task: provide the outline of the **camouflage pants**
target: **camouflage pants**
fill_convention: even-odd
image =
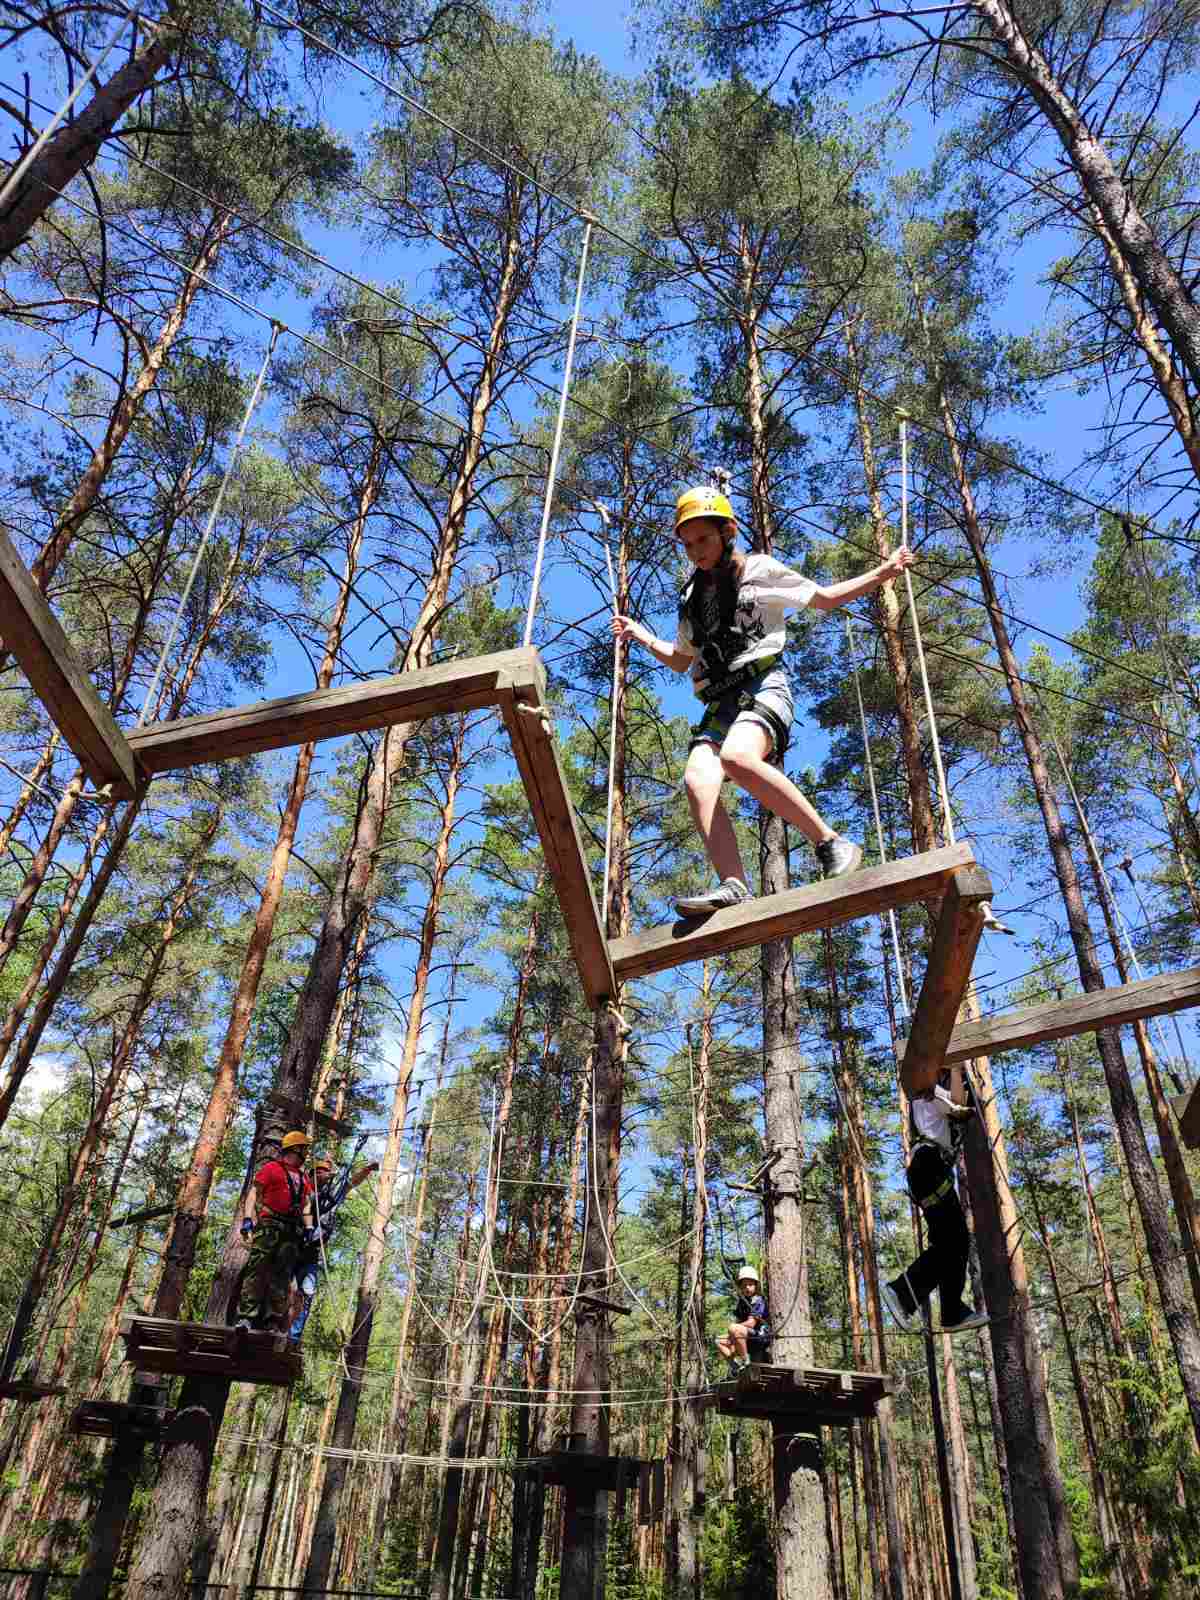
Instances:
[[[243,1279],[237,1314],[237,1320],[247,1319],[254,1327],[283,1332],[288,1328],[289,1289],[293,1273],[303,1249],[301,1229],[289,1220],[269,1218],[261,1221],[252,1236],[249,1258]]]

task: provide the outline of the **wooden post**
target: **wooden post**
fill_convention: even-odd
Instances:
[[[624,1066],[619,1017],[614,1005],[603,1004],[594,1013],[591,1071],[592,1114],[585,1154],[590,1192],[583,1246],[583,1289],[594,1298],[576,1303],[576,1341],[570,1430],[573,1447],[589,1455],[607,1455],[609,1443],[609,1314],[595,1305],[595,1300],[608,1297],[609,1264],[607,1237],[610,1209],[615,1213],[619,1160]],[[603,1600],[608,1517],[607,1490],[596,1488],[594,1480],[575,1473],[565,1485],[563,1535],[559,1592],[560,1600]]]
[[[924,979],[901,1062],[901,1079],[907,1094],[918,1094],[936,1085],[970,976],[979,939],[984,925],[983,904],[991,899],[994,890],[986,873],[977,866],[955,870],[946,889]]]
[[[8,536],[0,528],[0,632],[5,646],[16,658],[34,690],[90,778],[99,786],[110,785],[115,798],[130,799],[140,783],[133,753],[92,684],[85,669]]]

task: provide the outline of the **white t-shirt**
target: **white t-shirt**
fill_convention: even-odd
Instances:
[[[948,1154],[953,1154],[953,1143],[951,1135],[951,1120],[945,1102],[935,1096],[914,1098],[911,1103],[913,1123],[918,1135],[939,1144]]]
[[[751,553],[746,555],[738,587],[738,594],[733,626],[747,641],[746,646],[721,664],[721,675],[729,674],[759,659],[782,653],[786,640],[785,613],[809,605],[818,587],[815,582],[766,554]],[[705,689],[713,678],[710,667],[695,640],[688,613],[681,610],[675,643],[677,651],[694,658],[691,673],[694,686],[698,691]]]

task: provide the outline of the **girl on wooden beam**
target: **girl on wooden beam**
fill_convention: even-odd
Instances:
[[[677,673],[690,671],[695,692],[707,709],[693,731],[684,780],[692,814],[720,883],[713,891],[676,901],[680,916],[702,915],[750,899],[747,876],[731,821],[720,799],[725,778],[731,779],[769,809],[797,826],[813,846],[825,878],[840,877],[861,864],[862,848],[836,834],[783,771],[794,702],[781,657],[786,643],[785,611],[809,606],[829,612],[873,591],[900,575],[915,559],[907,546],[900,546],[885,562],[858,578],[823,586],[767,555],[736,550],[737,524],[727,495],[708,487],[688,489],[676,502],[675,533],[695,569],[681,593],[676,639],[670,644],[633,619],[617,614],[611,623],[615,638],[637,641]]]
[[[974,1311],[963,1301],[970,1247],[970,1233],[954,1182],[957,1154],[966,1122],[976,1113],[961,1065],[941,1074],[940,1084],[911,1100],[913,1140],[906,1178],[911,1197],[922,1212],[929,1242],[920,1256],[901,1275],[882,1286],[881,1296],[899,1325],[907,1331],[916,1331],[920,1323],[920,1309],[935,1289],[939,1289],[942,1331],[959,1332],[986,1325],[986,1313]]]

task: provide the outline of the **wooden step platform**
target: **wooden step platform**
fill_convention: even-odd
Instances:
[[[819,1368],[795,1368],[754,1363],[731,1379],[713,1385],[709,1399],[723,1415],[807,1423],[817,1426],[844,1426],[875,1415],[880,1400],[891,1394],[891,1380],[887,1374]]]
[[[0,1400],[10,1399],[25,1403],[37,1403],[45,1399],[66,1395],[66,1387],[42,1384],[32,1377],[20,1377],[14,1379],[0,1380]]]
[[[637,1524],[644,1526],[663,1520],[665,1501],[665,1463],[663,1459],[648,1460],[619,1456],[600,1456],[583,1451],[556,1450],[535,1458],[527,1465],[540,1476],[545,1484],[577,1489],[583,1492],[610,1492],[616,1495],[614,1515],[618,1521],[626,1516],[626,1496],[636,1490]]]
[[[151,1317],[125,1317],[119,1330],[126,1343],[126,1359],[144,1371],[172,1374],[225,1377],[233,1381],[289,1387],[302,1372],[301,1355],[284,1334],[251,1331],[220,1325],[181,1322]]]
[[[174,1411],[162,1407],[96,1399],[80,1402],[72,1411],[69,1423],[70,1432],[78,1436],[117,1438],[130,1433],[148,1440],[157,1438],[173,1418]]]
[[[963,843],[858,871],[830,881],[820,881],[769,896],[755,898],[704,917],[681,919],[612,941],[610,947],[617,981],[640,977],[733,950],[760,945],[771,940],[821,930],[918,901],[940,900],[956,870],[975,866],[972,845]]]

